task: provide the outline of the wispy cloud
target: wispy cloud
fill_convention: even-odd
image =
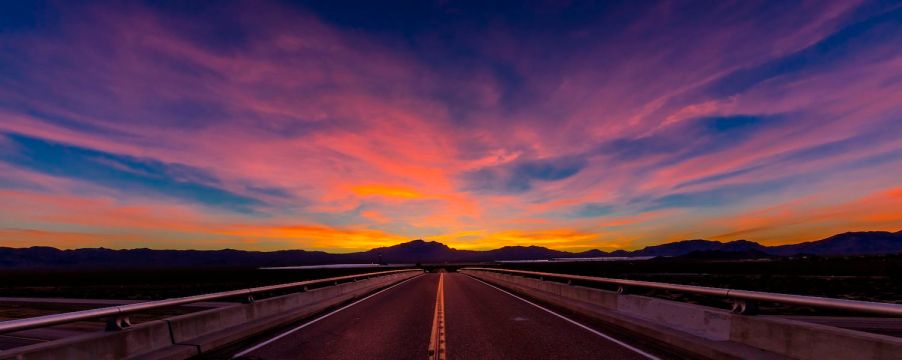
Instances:
[[[472,248],[533,243],[571,249],[630,247],[687,237],[742,236],[773,243],[844,230],[846,226],[883,228],[892,195],[877,208],[855,207],[860,216],[828,209],[897,188],[902,172],[902,143],[898,136],[902,106],[902,31],[898,4],[876,1],[737,3],[534,4],[510,8],[458,3],[424,4],[391,14],[365,6],[349,9],[327,4],[297,5],[273,2],[196,3],[184,6],[133,3],[104,6],[69,3],[13,7],[0,12],[0,201],[19,201],[29,211],[0,215],[0,244],[51,244],[54,234],[84,247],[94,233],[105,247],[168,246],[173,235],[186,247],[315,248],[348,251],[421,236]],[[802,199],[817,199],[809,210],[825,220],[785,224],[767,212]],[[96,198],[107,202],[89,204],[110,214],[91,220],[63,202]],[[177,208],[186,216],[176,224],[164,221],[166,211]],[[744,217],[762,220],[739,227]]]

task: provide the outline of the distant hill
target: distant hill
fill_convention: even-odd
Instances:
[[[168,267],[285,266],[351,263],[375,263],[380,261],[390,263],[480,262],[507,260],[531,260],[615,256],[631,256],[684,257],[702,259],[752,258],[806,254],[824,256],[889,254],[902,253],[902,231],[896,232],[851,232],[835,235],[821,240],[796,244],[770,247],[746,240],[723,242],[699,239],[681,241],[648,247],[634,251],[618,250],[610,253],[599,250],[591,250],[577,253],[554,250],[537,246],[508,246],[488,251],[459,250],[435,241],[416,240],[392,246],[377,248],[362,252],[335,254],[318,251],[290,250],[266,252],[231,250],[162,250],[142,249],[116,250],[101,248],[62,250],[50,247],[10,248],[0,246],[0,268],[77,267]]]
[[[765,246],[752,241],[740,240],[725,242],[721,242],[706,240],[688,240],[647,247],[640,250],[629,252],[629,256],[682,256],[696,252],[716,254],[718,252],[740,254],[745,253],[751,255],[758,253],[762,254],[782,256],[800,255],[802,254],[824,256],[859,255],[869,255],[902,253],[902,231],[896,232],[875,231],[873,232],[849,232],[832,236],[821,240],[788,245],[772,246]]]
[[[381,255],[384,261],[390,263],[414,263],[419,262],[423,263],[438,262],[455,262],[466,261],[468,251],[457,250],[439,242],[431,241],[415,240],[409,242],[387,247],[376,248],[363,253],[372,258],[377,258]]]
[[[719,251],[724,252],[759,251],[766,254],[768,248],[760,244],[745,240],[740,240],[728,242],[722,242],[698,239],[696,240],[688,240],[647,247],[630,253],[631,256],[678,256],[701,251]]]
[[[363,253],[371,257],[377,257],[381,255],[384,261],[398,263],[411,263],[420,262],[424,263],[435,262],[481,262],[501,260],[531,260],[581,256],[586,253],[574,253],[559,251],[537,246],[507,246],[497,249],[484,251],[464,250],[453,249],[444,244],[433,241],[414,240],[413,241],[392,246],[373,249]],[[606,253],[595,250],[602,254],[596,256],[605,256]]]
[[[844,255],[861,255],[895,253],[902,252],[902,231],[894,233],[884,232],[848,232],[832,236],[822,240],[789,245],[771,247],[767,250],[772,254],[781,255],[809,254],[829,256]]]
[[[680,259],[703,260],[730,260],[753,259],[766,259],[776,257],[775,255],[769,254],[759,250],[741,250],[737,251],[715,250],[704,250],[700,251],[694,251],[674,258]]]

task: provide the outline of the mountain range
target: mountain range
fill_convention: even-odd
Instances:
[[[697,239],[650,246],[634,251],[619,250],[612,252],[593,250],[582,252],[565,252],[537,246],[508,246],[492,250],[482,251],[453,249],[439,242],[416,240],[392,246],[377,248],[362,252],[335,254],[320,251],[288,250],[266,252],[234,250],[163,250],[141,249],[117,250],[102,248],[90,248],[63,250],[50,247],[10,248],[0,246],[0,268],[87,267],[130,267],[257,266],[288,266],[351,263],[372,263],[376,262],[399,263],[481,262],[515,260],[536,260],[561,258],[624,257],[651,256],[656,257],[669,257],[680,256],[693,257],[720,256],[726,258],[734,258],[764,256],[788,256],[804,254],[822,256],[867,255],[902,253],[902,232],[873,231],[869,232],[850,232],[839,234],[820,240],[789,245],[765,246],[752,241],[740,240],[725,242]]]

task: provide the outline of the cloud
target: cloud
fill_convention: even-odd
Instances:
[[[686,120],[676,124],[666,125],[652,133],[632,138],[620,138],[605,142],[598,146],[595,152],[601,155],[613,158],[620,161],[640,160],[644,158],[660,158],[662,162],[672,163],[700,156],[704,156],[736,146],[760,132],[769,130],[780,125],[780,121],[786,116],[768,115],[731,115],[729,116],[719,116],[703,117]]]
[[[231,228],[224,229],[222,234],[248,239],[252,241],[263,242],[275,240],[292,242],[296,244],[319,249],[324,249],[341,252],[348,252],[361,249],[369,249],[377,247],[394,245],[407,240],[405,238],[377,230],[365,229],[345,229],[316,225],[237,225]]]
[[[379,196],[391,198],[397,198],[412,199],[421,198],[424,196],[416,191],[416,190],[399,186],[372,184],[374,185],[362,185],[356,186],[351,190],[356,194],[362,196]]]
[[[849,231],[898,231],[902,215],[895,211],[902,203],[902,188],[888,188],[847,201],[836,203],[813,205],[811,201],[807,202],[796,201],[784,203],[737,217],[725,217],[717,220],[728,224],[729,232],[711,235],[715,239],[733,239],[741,237],[756,237],[770,243],[793,243],[826,237],[835,234],[837,228]]]
[[[518,193],[529,191],[535,182],[551,182],[563,180],[573,176],[580,172],[586,165],[586,159],[579,157],[569,157],[568,156],[550,159],[522,160],[498,166],[484,168],[463,174],[464,189],[477,192]]]
[[[855,60],[860,61],[859,56],[863,49],[872,48],[894,38],[898,37],[898,19],[902,14],[902,9],[897,8],[849,25],[809,46],[796,52],[768,61],[763,64],[738,70],[727,75],[710,84],[705,91],[720,97],[733,95],[743,92],[756,85],[780,76],[784,76],[804,71],[810,72],[817,71],[820,67],[834,65],[838,62]],[[877,57],[887,55],[878,53]]]
[[[166,163],[151,159],[118,155],[44,140],[16,134],[4,134],[6,138],[12,142],[17,151],[4,153],[2,160],[18,166],[49,175],[94,183],[123,192],[140,192],[166,196],[211,206],[217,206],[241,212],[252,212],[255,206],[264,205],[259,200],[220,188],[217,179],[206,171],[181,164]]]
[[[519,229],[491,232],[471,232],[453,233],[437,237],[436,239],[445,243],[454,248],[483,250],[494,249],[506,246],[542,246],[569,251],[584,251],[592,248],[587,244],[599,239],[601,235],[596,232],[571,229]]]
[[[645,209],[648,211],[670,208],[693,207],[721,207],[749,199],[757,195],[768,193],[772,194],[780,191],[791,184],[794,179],[781,179],[776,181],[770,181],[724,186],[701,191],[685,192],[677,192],[653,199],[649,201],[650,205]]]
[[[130,236],[121,246],[169,244],[160,234],[125,219],[146,220],[162,228],[187,229],[185,225],[150,221],[150,214],[165,213],[175,203],[197,218],[199,232],[178,230],[187,245],[254,248],[305,247],[344,249],[415,237],[456,238],[471,248],[533,241],[571,248],[630,246],[729,232],[708,220],[724,214],[753,214],[776,205],[810,197],[831,205],[891,188],[899,179],[901,142],[897,139],[902,87],[898,5],[880,2],[700,3],[494,4],[422,3],[396,11],[338,4],[224,3],[98,5],[65,3],[6,6],[0,12],[0,137],[0,190],[35,192],[50,198],[97,197],[145,211],[120,211],[109,226]],[[111,230],[84,217],[59,215],[54,201],[29,202],[28,216],[0,215],[8,229],[44,231],[34,242],[49,241],[53,234],[84,240],[94,232],[104,245],[116,245]],[[304,235],[255,239],[224,233],[243,228]],[[842,230],[836,218],[814,226]],[[821,233],[803,224],[794,229],[800,234]],[[311,229],[279,232],[295,223]],[[19,197],[4,192],[0,202]],[[346,243],[342,236],[364,239]]]
[[[578,206],[574,209],[572,215],[578,217],[584,217],[591,218],[603,216],[608,215],[614,213],[615,209],[612,205],[600,203],[589,203]]]

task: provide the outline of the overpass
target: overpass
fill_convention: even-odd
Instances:
[[[900,359],[902,339],[891,332],[902,329],[902,305],[755,292],[572,275],[470,267],[453,272],[424,273],[421,269],[402,269],[299,282],[149,302],[127,303],[87,310],[0,322],[0,339],[25,339],[92,320],[107,319],[106,327],[0,350],[0,359],[157,359],[214,358],[276,359],[656,359],[682,358],[741,359]],[[869,315],[811,319],[757,314],[758,302],[779,302]],[[729,299],[735,304],[730,310],[635,294],[637,289],[656,289]],[[132,323],[141,313],[179,307],[193,307],[182,314]]]

